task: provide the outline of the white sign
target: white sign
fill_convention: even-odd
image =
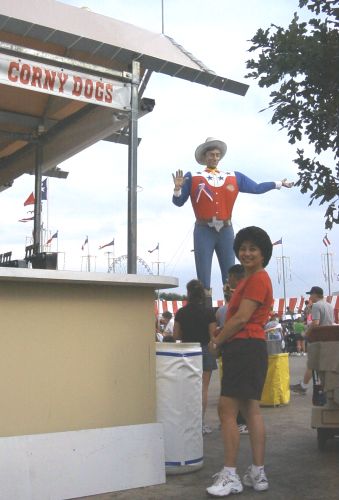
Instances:
[[[45,64],[40,62],[31,61],[20,58],[14,57],[0,53],[0,84],[8,85],[71,99],[122,110],[130,110],[130,84],[109,79],[95,76],[64,68]]]

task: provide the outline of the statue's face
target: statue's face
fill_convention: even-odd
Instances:
[[[215,169],[217,166],[219,162],[221,157],[221,153],[219,149],[215,148],[215,149],[208,150],[205,154],[205,164],[207,168]]]

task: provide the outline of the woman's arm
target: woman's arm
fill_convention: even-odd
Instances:
[[[217,337],[213,339],[213,343],[214,343],[218,346],[224,343],[227,339],[231,337],[238,332],[244,327],[251,317],[255,311],[261,304],[257,302],[249,299],[243,299],[240,303],[238,310],[230,319],[226,321],[223,328],[221,332]]]
[[[212,340],[217,336],[218,330],[217,323],[215,322],[213,322],[208,325],[209,333],[210,340]]]
[[[173,333],[173,337],[175,340],[175,341],[183,339],[182,338],[182,332],[180,324],[176,320],[174,323]]]

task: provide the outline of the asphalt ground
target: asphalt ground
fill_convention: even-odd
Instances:
[[[265,468],[270,486],[268,491],[259,493],[247,487],[237,498],[258,499],[258,495],[266,500],[339,500],[339,440],[327,441],[325,451],[318,451],[316,430],[311,428],[312,389],[309,389],[307,394],[303,396],[291,393],[290,404],[283,406],[262,408],[267,434],[266,457]],[[212,484],[212,476],[223,467],[223,448],[217,413],[217,406],[219,394],[219,384],[218,373],[214,372],[211,382],[206,421],[213,429],[212,433],[204,436],[204,467],[194,473],[167,476],[166,484],[86,497],[87,500],[109,500],[113,499],[126,500],[168,500],[172,499],[187,500],[197,500],[211,498],[204,489]],[[251,454],[248,435],[242,435],[237,470],[241,476],[251,462]],[[289,361],[291,383],[297,383],[302,377],[306,364],[306,357],[290,356]]]

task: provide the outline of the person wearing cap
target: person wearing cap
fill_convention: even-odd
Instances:
[[[325,326],[334,324],[334,310],[333,306],[324,299],[324,294],[322,288],[318,286],[313,286],[310,291],[306,292],[306,294],[310,295],[310,300],[312,303],[311,313],[312,317],[312,321],[305,335],[309,335],[312,329],[316,326]],[[312,377],[312,369],[307,368],[304,374],[303,380],[302,380],[297,384],[289,386],[293,392],[301,394],[306,394],[308,387],[308,385]]]
[[[283,186],[289,188],[294,184],[284,179],[280,181],[257,183],[239,171],[222,171],[217,168],[220,160],[225,156],[227,149],[226,142],[209,137],[206,141],[198,146],[195,152],[196,161],[205,168],[194,173],[188,172],[184,175],[182,170],[178,170],[172,175],[174,183],[174,192],[172,200],[176,206],[181,207],[190,197],[196,220],[194,232],[194,251],[197,276],[204,286],[206,295],[211,295],[210,285],[212,260],[214,251],[216,252],[222,276],[222,283],[226,284],[228,270],[235,262],[233,248],[234,234],[232,224],[232,210],[239,192],[257,194],[262,194],[273,189],[279,189]]]

